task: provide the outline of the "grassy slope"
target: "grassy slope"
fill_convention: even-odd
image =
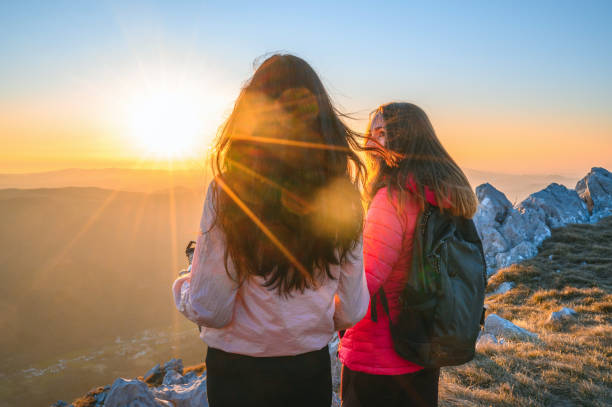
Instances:
[[[472,362],[461,366],[443,369],[440,384],[440,406],[605,406],[612,400],[612,376],[610,370],[612,362],[612,216],[594,225],[574,225],[554,231],[552,237],[545,241],[537,257],[500,271],[490,279],[488,291],[493,291],[501,282],[510,281],[517,285],[508,293],[490,297],[487,301],[489,310],[525,328],[538,333],[540,340],[531,342],[508,341],[503,345],[481,347]],[[573,322],[551,325],[546,322],[551,311],[557,311],[564,306],[574,308],[580,314]],[[74,401],[76,407],[92,406],[94,392]],[[205,369],[204,364],[185,369],[197,369],[199,374]]]
[[[500,346],[491,345],[480,348],[475,359],[464,366],[443,369],[440,390],[441,406],[557,406],[561,405],[602,406],[612,402],[612,258],[612,218],[607,218],[594,225],[574,225],[554,231],[552,237],[544,242],[537,257],[500,271],[490,279],[488,291],[492,291],[501,283],[507,281],[514,282],[517,286],[507,293],[490,297],[487,301],[489,310],[539,335],[539,341],[527,342],[510,341]],[[575,320],[553,325],[546,323],[550,313],[564,307],[574,308],[579,314]]]

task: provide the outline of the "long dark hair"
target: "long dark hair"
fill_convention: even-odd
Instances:
[[[363,225],[363,208],[359,187],[365,180],[367,169],[354,150],[360,149],[359,135],[350,130],[341,120],[318,76],[308,63],[296,56],[276,54],[266,59],[243,88],[228,119],[219,130],[212,158],[216,215],[215,223],[223,230],[226,240],[225,264],[227,272],[230,257],[235,267],[234,278],[241,284],[250,276],[263,276],[267,287],[278,290],[279,294],[288,295],[293,291],[317,287],[323,277],[333,278],[329,266],[343,263],[360,238]]]
[[[390,103],[381,106],[372,113],[366,136],[370,134],[372,122],[377,115],[382,115],[386,132],[385,149],[399,157],[389,164],[389,160],[370,160],[375,165],[370,172],[370,178],[367,183],[368,195],[371,199],[380,188],[387,187],[388,192],[399,194],[400,206],[407,198],[407,194],[417,201],[423,210],[426,202],[424,189],[426,185],[434,194],[438,203],[444,203],[448,205],[440,205],[441,210],[447,210],[454,215],[472,218],[477,208],[477,199],[465,175],[441,144],[427,115],[420,107],[410,103]],[[407,187],[410,182],[415,184],[414,191]]]

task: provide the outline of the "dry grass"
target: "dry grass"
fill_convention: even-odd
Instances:
[[[554,231],[552,237],[544,242],[537,257],[502,270],[490,278],[488,291],[492,291],[504,281],[515,282],[516,287],[507,293],[488,297],[487,304],[489,310],[539,335],[539,340],[526,342],[508,341],[503,345],[491,345],[480,347],[474,361],[462,366],[443,369],[440,387],[440,406],[612,406],[612,230],[612,218],[607,218],[594,225],[574,225]],[[561,323],[551,324],[547,322],[550,313],[563,307],[572,308],[578,312],[578,317]]]
[[[537,257],[500,271],[490,279],[488,291],[492,293],[502,282],[511,281],[517,286],[506,294],[489,297],[487,303],[489,310],[539,335],[539,340],[523,342],[509,340],[503,345],[490,345],[479,348],[474,360],[462,366],[443,369],[440,384],[440,406],[612,406],[612,255],[612,217],[593,225],[575,225],[554,231],[552,237],[545,241]],[[574,320],[552,325],[546,322],[550,313],[564,307],[574,308],[579,314]],[[104,389],[98,388],[72,403],[77,407],[92,407],[95,402],[94,395]],[[185,373],[193,369],[199,375],[205,370],[205,363],[185,368]]]

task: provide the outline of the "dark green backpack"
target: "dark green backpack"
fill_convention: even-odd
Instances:
[[[400,297],[401,310],[396,323],[389,322],[395,350],[402,357],[424,367],[435,367],[459,365],[468,362],[474,357],[475,345],[484,317],[484,293],[486,285],[486,265],[481,241],[472,220],[444,213],[428,204],[418,219],[413,242],[413,258],[409,279]],[[379,295],[384,311],[389,314],[387,298],[382,287],[372,299],[372,319],[376,321],[376,300]]]

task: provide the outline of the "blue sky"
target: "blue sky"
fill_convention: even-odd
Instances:
[[[0,107],[20,101],[62,99],[67,91],[83,85],[99,89],[105,87],[109,77],[120,77],[143,66],[173,66],[210,77],[229,96],[221,102],[228,104],[251,73],[254,61],[266,53],[279,50],[294,53],[308,60],[321,75],[335,99],[345,110],[363,112],[389,100],[408,100],[419,103],[441,120],[464,114],[473,121],[484,115],[488,121],[505,117],[552,120],[556,117],[572,117],[603,130],[594,136],[601,142],[610,129],[612,112],[612,1],[585,1],[387,2],[384,6],[371,2],[269,2],[210,2],[16,1],[0,4],[0,93]]]

